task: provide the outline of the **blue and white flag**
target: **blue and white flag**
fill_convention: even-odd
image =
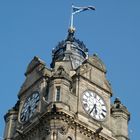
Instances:
[[[77,7],[73,5],[72,6],[71,18],[70,25],[70,29],[74,29],[73,25],[74,15],[81,12],[89,10],[95,10],[95,7],[93,6]]]
[[[73,5],[72,6],[72,13],[73,15],[77,13],[89,10],[95,10],[95,7],[93,6],[81,7],[77,7]]]

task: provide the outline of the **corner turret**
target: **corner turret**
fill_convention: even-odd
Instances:
[[[19,100],[14,107],[8,111],[4,117],[5,121],[5,127],[4,140],[13,140],[13,137],[16,132],[16,129],[18,117],[19,104]]]
[[[116,98],[113,105],[111,109],[111,114],[113,118],[112,120],[112,124],[113,128],[112,129],[116,138],[118,139],[116,140],[126,140],[130,139],[128,137],[128,123],[130,119],[130,114],[127,109],[121,102],[119,99],[120,98]]]

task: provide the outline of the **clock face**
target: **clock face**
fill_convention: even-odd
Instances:
[[[83,94],[82,98],[82,102],[84,110],[93,118],[97,120],[103,121],[106,117],[107,113],[107,109],[104,101],[99,95],[91,91],[85,91]]]
[[[23,106],[20,114],[20,118],[21,122],[26,122],[32,117],[35,112],[39,102],[40,96],[39,98],[39,93],[38,92],[34,92],[31,96],[27,98]]]

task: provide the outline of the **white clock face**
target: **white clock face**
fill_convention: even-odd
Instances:
[[[97,120],[103,121],[106,117],[107,113],[107,109],[104,101],[99,95],[91,91],[85,91],[83,94],[82,98],[82,102],[84,110],[93,118]]]
[[[23,106],[20,114],[20,118],[21,122],[27,122],[33,115],[36,110],[37,107],[39,102],[40,96],[39,98],[39,93],[38,92],[34,92],[31,96],[27,98]]]

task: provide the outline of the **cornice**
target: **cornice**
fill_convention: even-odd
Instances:
[[[78,132],[92,140],[93,138],[94,140],[96,136],[99,140],[116,140],[112,137],[108,136],[107,135],[102,133],[102,132],[98,134],[97,132],[96,134],[96,130],[94,130],[87,125],[83,123],[82,123],[77,119],[75,115],[63,110],[60,110],[56,112],[47,112],[41,115],[35,123],[29,125],[28,128],[23,129],[23,134],[21,135],[18,134],[15,138],[15,140],[25,139],[32,136],[36,135],[37,131],[41,129],[42,133],[44,130],[46,134],[50,134],[51,130],[53,129],[57,129],[60,133],[65,135],[67,131],[68,128],[63,126],[60,126],[60,128],[56,128],[51,126],[45,127],[45,124],[53,120],[60,120],[66,123],[68,127]]]

